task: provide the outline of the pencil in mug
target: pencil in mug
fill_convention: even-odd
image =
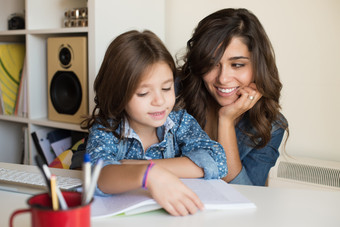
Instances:
[[[101,159],[100,158],[94,168],[90,183],[88,193],[87,191],[86,197],[85,204],[88,204],[92,200],[97,183],[98,178],[102,167],[103,165],[103,160]]]
[[[53,210],[59,210],[59,205],[58,198],[56,190],[57,190],[56,180],[56,176],[55,175],[51,175],[50,181],[51,187],[51,194],[52,204]]]
[[[48,190],[49,194],[51,195],[50,179],[52,174],[51,173],[49,169],[46,164],[44,164],[40,156],[38,155],[36,155],[35,158],[36,161],[40,170],[41,170],[43,176],[44,176]],[[56,191],[60,205],[62,210],[64,210],[68,209],[68,207],[60,189],[57,187],[56,186]]]
[[[85,153],[84,156],[84,161],[82,166],[83,180],[82,204],[85,205],[86,203],[86,199],[89,192],[89,188],[91,181],[91,168],[90,157],[88,153]]]

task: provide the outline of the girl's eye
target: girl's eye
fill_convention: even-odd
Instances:
[[[162,88],[162,90],[166,91],[170,91],[171,89],[171,87],[167,88]]]
[[[143,97],[147,95],[149,93],[145,92],[147,93],[137,93],[138,98],[139,97]]]

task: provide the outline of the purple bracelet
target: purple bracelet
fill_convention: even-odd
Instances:
[[[150,170],[155,164],[152,160],[151,160],[149,164],[148,165],[143,177],[142,186],[143,189],[147,189],[147,182],[148,174]]]

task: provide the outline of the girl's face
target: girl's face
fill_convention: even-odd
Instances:
[[[233,103],[237,100],[239,96],[238,91],[240,88],[248,86],[253,80],[253,71],[251,62],[250,57],[250,53],[246,45],[242,42],[241,38],[234,37],[229,44],[226,49],[219,63],[209,72],[203,76],[203,80],[207,89],[211,95],[217,102],[221,106],[225,106]]]
[[[164,62],[158,62],[147,69],[143,76],[141,81],[131,99],[128,103],[125,109],[128,116],[128,120],[130,125],[137,133],[146,130],[155,128],[161,126],[165,123],[167,117],[172,110],[175,103],[174,80],[173,73],[169,66]]]

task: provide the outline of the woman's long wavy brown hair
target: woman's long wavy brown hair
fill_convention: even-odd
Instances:
[[[255,132],[246,132],[256,144],[257,149],[263,147],[271,140],[271,134],[272,122],[277,121],[288,133],[288,127],[287,123],[280,113],[280,108],[279,100],[282,87],[275,61],[275,55],[270,41],[263,27],[257,17],[249,11],[245,9],[223,9],[211,14],[200,21],[193,34],[191,39],[187,42],[187,50],[186,54],[183,58],[183,64],[180,68],[180,86],[179,96],[182,107],[197,119],[202,128],[204,128],[206,121],[208,102],[212,99],[204,84],[202,77],[211,70],[213,66],[219,62],[225,50],[233,37],[237,37],[241,39],[248,48],[251,55],[251,59],[253,70],[253,76],[257,87],[259,91],[263,96],[246,114],[249,119],[251,125]]]
[[[110,132],[111,132],[120,139],[123,139],[124,125],[123,123],[119,134],[115,132],[119,125],[124,120],[126,115],[125,111],[125,107],[132,97],[138,86],[144,73],[149,67],[158,62],[164,62],[168,64],[175,77],[176,69],[175,63],[170,53],[162,42],[153,32],[146,30],[142,32],[133,30],[124,33],[115,38],[109,46],[106,52],[101,66],[97,76],[94,82],[95,100],[95,106],[91,116],[87,117],[81,124],[82,129],[90,129],[96,123],[100,124],[105,128],[101,129]]]

